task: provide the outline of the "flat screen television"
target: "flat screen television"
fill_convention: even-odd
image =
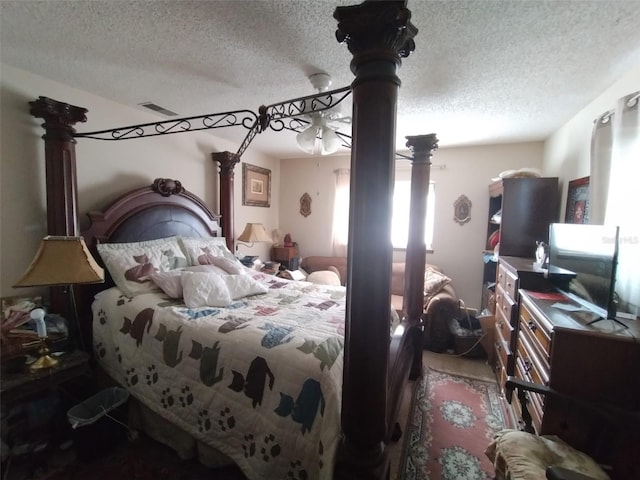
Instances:
[[[615,320],[617,299],[615,293],[615,285],[618,256],[618,244],[619,228],[615,226],[555,223],[549,227],[549,274],[551,279],[563,279],[554,283],[561,292],[584,308],[598,315],[594,322],[603,319]],[[569,276],[553,276],[563,270],[567,270],[576,274]]]

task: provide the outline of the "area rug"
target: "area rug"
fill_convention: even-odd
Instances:
[[[458,376],[433,370],[425,367],[423,377],[417,386],[404,442],[399,480],[489,480],[493,478],[494,472],[491,462],[485,456],[484,451],[495,433],[505,427],[504,415],[500,405],[499,391],[495,381],[486,381]]]

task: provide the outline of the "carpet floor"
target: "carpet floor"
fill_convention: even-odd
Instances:
[[[445,373],[427,367],[416,388],[416,392],[405,436],[399,475],[399,480],[488,480],[493,478],[494,473],[492,465],[483,453],[495,433],[504,427],[504,416],[500,404],[500,395],[495,380],[488,381]]]
[[[247,480],[240,470],[234,466],[211,469],[199,463],[196,459],[190,460],[181,460],[172,449],[142,434],[135,440],[121,442],[111,448],[108,444],[97,439],[95,449],[103,451],[91,459],[79,460],[73,450],[59,451],[40,463],[37,458],[24,459],[28,462],[16,462],[11,468],[11,472],[3,472],[3,480],[209,480]]]

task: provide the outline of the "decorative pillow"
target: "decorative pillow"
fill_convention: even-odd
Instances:
[[[451,282],[451,279],[437,270],[430,268],[425,268],[424,287],[424,296],[427,298],[431,297],[439,292],[445,286]]]
[[[157,272],[151,275],[150,276],[151,280],[168,296],[172,298],[180,298],[183,296],[182,279],[183,270],[173,270],[166,272]]]
[[[244,269],[242,264],[235,258],[232,260],[226,257],[211,257],[211,264],[216,266],[226,271],[227,273],[236,275],[241,274],[246,274],[246,270]]]
[[[227,276],[229,272],[215,265],[196,265],[194,266],[190,266],[183,269],[184,271],[197,272],[213,273],[222,276]]]
[[[305,281],[309,282],[322,285],[332,285],[337,286],[341,285],[339,276],[335,272],[328,270],[321,270],[310,273],[307,277]]]
[[[147,292],[157,291],[158,287],[150,278],[151,274],[185,267],[188,263],[176,236],[162,239],[128,243],[98,243],[97,249],[114,282],[126,296],[131,297]]]
[[[185,305],[192,308],[207,306],[220,307],[224,307],[229,306],[232,302],[231,294],[222,276],[213,273],[184,271],[182,277],[183,294]]]
[[[235,256],[230,252],[226,245],[226,239],[223,237],[177,237],[187,257],[190,265],[204,265],[213,264],[214,257],[223,257],[231,260],[235,260]]]
[[[220,275],[229,275],[226,271],[214,265],[199,265],[185,268],[184,270],[174,270],[166,272],[156,272],[150,276],[152,281],[168,296],[172,298],[183,298],[182,276],[184,271],[199,272],[207,272]]]
[[[230,293],[232,299],[236,300],[250,295],[263,294],[268,292],[268,288],[264,285],[258,282],[249,276],[244,274],[240,274],[236,275],[229,275],[222,277]]]

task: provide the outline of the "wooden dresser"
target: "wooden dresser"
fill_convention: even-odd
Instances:
[[[623,321],[630,327],[626,330],[610,320],[603,320],[592,325],[586,325],[595,315],[586,312],[568,313],[552,305],[560,300],[553,295],[519,290],[520,303],[515,351],[515,376],[531,382],[547,385],[562,393],[635,411],[640,411],[640,322],[636,320]],[[539,432],[544,421],[544,429],[549,430],[550,424],[562,422],[563,412],[556,411],[551,403],[543,404],[542,399],[535,394],[530,394],[530,401],[534,427]],[[520,406],[516,397],[512,404],[519,416]],[[570,302],[565,299],[562,303]]]
[[[501,389],[503,389],[507,376],[515,375],[515,358],[518,318],[518,305],[519,297],[518,293],[520,288],[535,290],[548,290],[552,287],[544,275],[544,271],[533,267],[534,260],[528,258],[501,256],[498,262],[495,293],[495,340],[494,344],[496,362],[494,370]]]

